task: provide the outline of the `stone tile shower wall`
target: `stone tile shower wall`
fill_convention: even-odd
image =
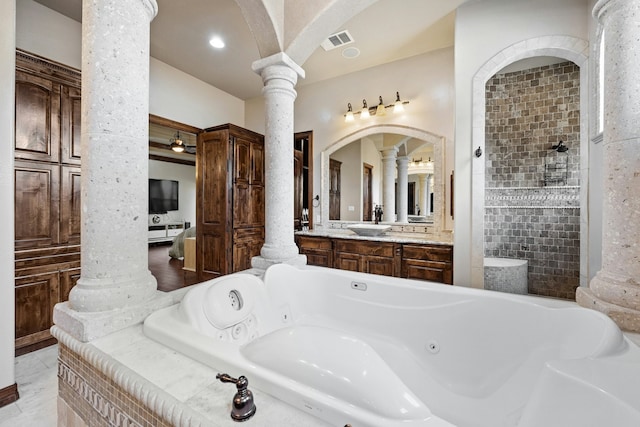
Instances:
[[[485,192],[485,256],[525,259],[529,261],[528,281],[529,293],[571,299],[575,299],[575,290],[579,285],[580,210],[579,205],[579,133],[579,66],[569,62],[516,72],[495,75],[486,85]],[[550,182],[549,164],[555,164],[559,159],[567,162],[567,167],[560,180]],[[558,153],[549,149],[561,141],[570,148],[566,153]]]

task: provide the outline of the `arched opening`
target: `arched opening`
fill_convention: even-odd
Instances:
[[[588,156],[588,130],[586,125],[588,112],[587,80],[587,41],[571,37],[548,36],[521,42],[509,47],[486,63],[476,74],[473,81],[473,113],[474,117],[473,136],[473,147],[480,147],[483,152],[487,153],[487,83],[495,74],[506,66],[519,60],[541,56],[552,56],[572,63],[579,67],[579,98],[578,131],[574,149],[578,159],[576,175],[580,186],[571,190],[576,193],[579,216],[577,228],[579,229],[579,285],[587,285],[589,276],[588,263],[582,258],[588,255],[588,208],[586,210],[588,182]],[[474,287],[483,287],[484,276],[478,273],[483,271],[485,248],[485,204],[488,203],[484,197],[475,198],[471,217],[472,269],[475,273],[471,280]],[[472,193],[492,196],[486,191],[486,172],[488,156],[479,161],[474,161],[472,166],[473,170]],[[512,196],[511,203],[515,197],[523,207],[530,202],[529,206],[533,207],[536,202],[532,195],[519,199],[519,195]],[[541,168],[536,175],[544,181],[544,156],[537,166]],[[505,200],[492,200],[492,208],[504,206]],[[526,238],[524,243],[517,241],[516,236],[508,236],[514,238],[514,246],[521,245],[526,248],[528,244]],[[496,214],[495,222],[507,223],[508,219]],[[555,260],[547,260],[546,265],[551,266]],[[559,143],[548,143],[548,148]],[[546,135],[558,138],[562,135]]]

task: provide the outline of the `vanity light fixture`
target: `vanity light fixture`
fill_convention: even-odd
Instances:
[[[366,119],[370,117],[370,114],[369,109],[367,105],[367,103],[365,99],[363,99],[363,107],[360,114],[361,119]]]
[[[381,96],[379,96],[379,103],[376,109],[376,115],[382,116],[386,114],[386,108],[384,104]]]
[[[345,116],[345,122],[350,122],[354,121],[354,114],[352,110],[352,106],[351,103],[348,103],[348,108],[347,112]]]
[[[181,153],[185,151],[185,145],[183,141],[180,137],[179,131],[178,131],[175,136],[174,138],[170,139],[171,143],[170,148],[175,152]]]
[[[394,113],[399,113],[404,112],[404,108],[403,104],[404,104],[400,99],[400,97],[399,92],[396,92],[396,100],[394,104]]]
[[[348,103],[348,108],[346,113],[344,114],[345,122],[353,122],[356,114],[359,114],[361,119],[366,119],[373,115],[384,116],[387,108],[393,108],[394,113],[400,113],[404,111],[404,105],[409,103],[409,101],[402,101],[400,98],[399,92],[396,92],[396,100],[393,104],[385,105],[380,95],[379,98],[379,102],[377,106],[373,107],[368,107],[366,99],[363,99],[363,106],[361,110],[354,112],[351,103]]]

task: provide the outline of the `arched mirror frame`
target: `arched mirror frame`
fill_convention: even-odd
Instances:
[[[434,204],[433,223],[434,231],[439,234],[444,231],[445,203],[445,181],[444,177],[445,163],[445,146],[446,138],[442,136],[417,128],[397,125],[374,125],[359,130],[343,137],[327,147],[321,154],[321,192],[322,224],[326,227],[329,223],[329,160],[332,153],[353,142],[368,136],[383,133],[389,133],[407,136],[433,144],[434,156]]]

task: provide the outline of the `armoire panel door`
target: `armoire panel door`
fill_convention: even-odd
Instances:
[[[52,317],[54,305],[59,301],[59,272],[54,272],[16,278],[15,285],[15,314],[16,326],[15,333],[17,347],[31,344],[41,339],[43,335],[47,335],[49,328],[53,325]]]
[[[70,244],[80,244],[81,222],[81,173],[79,167],[67,166],[62,166],[61,171],[62,177],[60,209],[60,242]]]
[[[59,244],[59,211],[60,199],[59,195],[60,183],[60,167],[56,165],[31,162],[16,161],[14,169],[15,201],[15,249],[35,248]]]
[[[81,161],[81,93],[80,89],[66,86],[62,86],[61,103],[61,162],[67,164],[80,165]]]
[[[60,142],[60,84],[20,71],[16,71],[15,92],[15,137],[14,154],[16,159],[34,160],[54,162],[59,162]]]
[[[264,151],[263,142],[257,143],[251,143],[251,154],[250,177],[250,184],[255,185],[264,185]]]

